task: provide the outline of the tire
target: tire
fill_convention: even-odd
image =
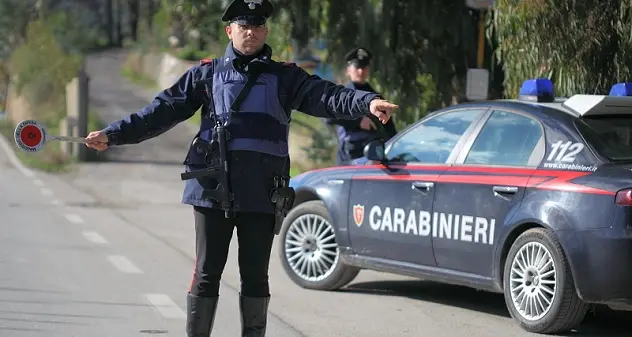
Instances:
[[[576,293],[574,282],[568,261],[557,238],[549,231],[543,228],[533,228],[520,235],[513,244],[505,261],[503,282],[505,302],[512,318],[516,320],[524,330],[534,333],[547,334],[566,332],[577,327],[586,315],[589,305],[583,302]],[[522,279],[512,268],[529,271],[529,267],[523,269],[518,262],[523,266],[530,266],[529,261],[524,260],[523,253],[528,252],[543,253],[542,256],[545,260],[548,256],[542,252],[548,251],[549,262],[533,263],[531,267],[536,266],[542,267],[531,283],[528,282],[530,275]],[[523,303],[524,296],[518,296],[525,288],[543,303],[538,316],[519,309],[515,302]],[[551,303],[545,311],[546,306],[543,296]],[[544,291],[542,287],[547,287],[550,292]],[[515,282],[510,281],[513,276]],[[523,288],[515,289],[521,285]],[[530,274],[525,272],[525,276]],[[543,285],[543,281],[548,283]]]
[[[321,200],[304,202],[290,211],[285,219],[279,236],[281,241],[279,249],[280,258],[285,271],[292,281],[303,288],[317,290],[336,290],[350,283],[358,274],[361,269],[343,264],[339,256],[339,250],[335,238],[333,225],[327,209]],[[323,236],[327,240],[314,244],[316,235],[304,235],[297,226],[302,223],[306,225],[317,219],[316,225],[324,222],[320,232],[327,231]],[[298,261],[304,260],[305,258],[320,259],[321,270],[311,269],[310,273],[300,272]],[[296,244],[288,241],[299,242],[299,238],[303,248],[300,252]],[[295,260],[290,261],[290,258],[299,253],[302,254]],[[318,229],[318,226],[313,226],[312,229]],[[287,251],[292,248],[295,251]],[[312,251],[308,248],[317,249]],[[324,257],[329,258],[329,262]]]

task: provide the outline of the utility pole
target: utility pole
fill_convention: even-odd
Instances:
[[[479,21],[478,24],[478,43],[476,68],[470,68],[467,73],[466,94],[467,99],[473,101],[484,100],[488,99],[489,83],[489,71],[484,68],[485,50],[485,12],[493,8],[494,0],[466,0],[466,6],[473,9],[478,10]]]

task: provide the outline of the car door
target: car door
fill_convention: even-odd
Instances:
[[[473,133],[452,167],[441,174],[436,184],[434,208],[433,249],[438,267],[487,277],[491,277],[493,249],[502,227],[511,216],[512,212],[521,202],[528,179],[543,158],[545,150],[544,129],[540,122],[523,112],[491,109],[487,120]]]
[[[452,110],[440,113],[420,122],[404,131],[387,144],[385,164],[360,167],[351,180],[349,219],[349,234],[351,245],[355,253],[362,255],[430,266],[436,266],[432,250],[431,217],[433,207],[434,185],[437,177],[447,168],[447,164],[454,161],[468,134],[485,112],[486,108]]]

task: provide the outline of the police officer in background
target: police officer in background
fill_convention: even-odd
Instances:
[[[295,109],[317,117],[352,119],[372,114],[385,124],[397,107],[371,92],[349,89],[310,74],[293,64],[276,62],[271,59],[272,50],[265,42],[268,32],[266,21],[273,13],[273,5],[267,0],[233,0],[225,10],[222,20],[228,23],[225,30],[230,40],[221,58],[202,61],[188,70],[170,87],[159,93],[151,103],[139,111],[111,124],[103,130],[91,132],[86,138],[86,146],[103,152],[107,147],[139,143],[157,136],[189,118],[202,106],[201,126],[184,161],[185,171],[189,174],[213,166],[221,174],[210,180],[203,177],[186,180],[182,202],[193,206],[196,235],[196,261],[192,283],[187,295],[187,313],[186,332],[189,337],[208,337],[212,330],[219,297],[220,280],[226,261],[233,230],[237,229],[241,283],[239,304],[243,337],[265,336],[269,298],[268,267],[273,239],[293,199],[291,188],[285,187],[289,178],[288,130],[291,111]],[[280,211],[270,195],[281,191],[285,193],[275,201],[284,200],[284,209]],[[226,177],[223,163],[218,159],[226,159],[229,177],[220,184],[217,177]],[[214,192],[215,187],[229,195]],[[224,131],[228,132],[226,138],[219,137]],[[227,199],[231,209],[226,209]]]
[[[327,119],[327,124],[336,126],[339,141],[336,158],[336,165],[348,165],[352,160],[363,157],[365,145],[374,140],[380,139],[386,141],[392,137],[397,133],[396,129],[392,120],[389,120],[385,125],[380,125],[378,120],[372,116],[365,116],[361,118],[352,120],[344,119]],[[366,48],[355,48],[347,53],[344,58],[347,62],[346,74],[350,80],[345,87],[370,92],[375,92],[368,80],[370,73],[370,63],[372,59],[372,55]]]

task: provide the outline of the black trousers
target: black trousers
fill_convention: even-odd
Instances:
[[[220,280],[226,263],[230,244],[234,229],[236,226],[238,239],[238,260],[241,279],[241,295],[249,297],[269,297],[268,269],[270,257],[274,236],[273,230],[274,224],[274,215],[265,213],[247,212],[238,212],[232,219],[226,219],[222,210],[194,206],[194,211],[196,238],[196,256],[195,269],[191,286],[189,292],[194,295],[202,297],[215,297],[219,295]]]

